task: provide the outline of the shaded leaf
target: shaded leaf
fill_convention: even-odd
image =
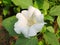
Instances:
[[[2,0],[4,5],[10,5],[11,4],[11,0]]]
[[[35,0],[34,5],[36,7],[40,9],[42,9],[42,8],[44,1],[45,0]]]
[[[2,24],[9,33],[11,36],[16,36],[17,35],[14,30],[14,25],[17,20],[15,16],[11,16],[13,17],[6,18],[2,23]]]
[[[14,45],[38,45],[38,39],[36,37],[28,39],[23,37],[20,37],[16,42],[16,44]]]

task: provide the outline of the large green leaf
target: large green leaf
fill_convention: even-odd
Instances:
[[[20,37],[16,42],[16,44],[14,45],[38,45],[38,39],[35,37],[29,39],[22,37]]]
[[[60,4],[59,6],[55,6],[51,8],[49,14],[53,16],[59,16],[60,14]]]
[[[33,0],[12,0],[12,1],[15,5],[23,8],[23,9],[27,8],[33,4],[32,1]]]
[[[55,34],[47,31],[46,33],[45,31],[44,38],[45,40],[48,44],[53,45],[59,45],[59,44],[58,40]]]
[[[60,28],[60,16],[58,16],[57,21],[57,22]]]
[[[10,17],[6,19],[2,22],[2,24],[9,33],[11,36],[16,36],[17,35],[14,30],[14,25],[17,20],[15,16],[11,16],[13,17]]]

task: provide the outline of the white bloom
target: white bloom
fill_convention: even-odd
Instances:
[[[24,10],[20,13],[17,13],[16,18],[19,20],[15,23],[14,28],[14,29],[17,34],[22,34],[20,33],[24,34],[25,37],[28,38],[32,36],[34,36],[38,33],[37,32],[41,31],[41,30],[45,23],[44,21],[44,17],[42,13],[41,15],[41,13],[38,9],[31,6],[27,9],[29,10]]]

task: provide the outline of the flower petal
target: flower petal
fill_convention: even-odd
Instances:
[[[29,27],[27,26],[26,26],[21,30],[23,35],[27,38],[29,37],[28,34]]]
[[[28,11],[27,10],[23,10],[21,13],[28,19],[29,18]]]
[[[20,18],[19,16],[18,18],[19,15],[17,15],[18,20],[15,24],[14,27],[15,32],[19,34],[21,34],[19,33],[23,31],[20,30],[24,30],[27,25],[28,22],[26,18],[20,13]],[[19,30],[20,32],[18,32]]]
[[[14,31],[18,34],[22,33],[21,32],[19,23],[21,23],[19,21],[15,23],[14,27]]]
[[[42,22],[44,23],[39,23],[41,24],[37,23],[35,24],[31,26],[31,27],[35,29],[36,33],[37,32],[41,31],[44,25],[45,24],[47,23]]]
[[[26,25],[28,22],[26,18],[25,18],[23,14],[19,13],[16,15],[16,18],[18,18],[18,23],[19,21],[21,25]],[[18,14],[19,14],[19,15],[18,16]]]
[[[28,14],[30,18],[33,14],[35,9],[35,8],[31,6],[28,8]]]
[[[35,31],[36,30],[31,28],[29,31],[28,35],[29,37],[34,36],[38,33]]]
[[[21,13],[17,13],[16,16],[17,19],[20,19],[21,15],[20,17]]]
[[[35,11],[34,11],[36,15],[41,15],[41,11],[39,9],[35,8]]]
[[[37,34],[36,30],[32,27],[31,27],[28,33],[28,35],[29,37],[34,36]]]
[[[44,16],[45,15],[41,14],[40,10],[36,9],[35,8],[34,14],[37,22],[42,23],[40,22],[44,22]]]
[[[21,30],[18,28],[14,28],[14,30],[17,34],[21,34]]]

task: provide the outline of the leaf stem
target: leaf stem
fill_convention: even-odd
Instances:
[[[55,34],[57,33],[58,27],[57,20],[57,16],[55,16],[54,23],[53,22]]]

